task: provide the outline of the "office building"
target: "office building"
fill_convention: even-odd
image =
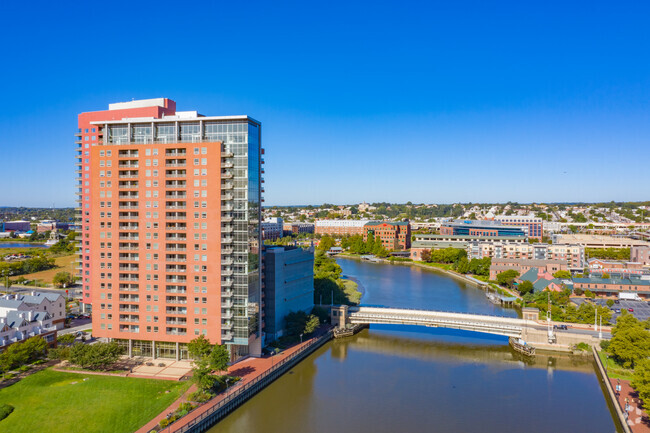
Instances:
[[[368,240],[369,235],[373,235],[376,243],[377,240],[381,240],[383,246],[388,250],[403,250],[411,248],[411,233],[409,221],[404,222],[404,221],[395,222],[389,221],[376,221],[366,223],[363,228],[364,243]]]
[[[291,312],[301,311],[310,314],[314,306],[314,250],[288,246],[265,246],[264,254],[265,318],[265,328],[266,342],[270,342],[284,335],[285,327],[285,317]]]
[[[503,224],[497,221],[457,220],[454,221],[441,223],[440,232],[441,235],[460,235],[481,237],[486,236],[494,237],[505,236],[509,236],[528,237],[528,226],[515,226]]]
[[[93,334],[125,345],[130,355],[183,359],[188,357],[187,343],[202,334],[212,343],[228,345],[233,359],[261,353],[262,328],[261,257],[261,233],[262,171],[261,123],[247,116],[205,116],[193,111],[176,111],[176,102],[165,98],[110,104],[108,110],[82,113],[78,117],[77,145],[79,221],[79,269],[82,280],[84,307],[93,311]]]
[[[314,233],[315,227],[314,223],[298,222],[293,222],[287,223],[285,222],[283,226],[283,232],[286,237],[293,234]]]
[[[9,221],[0,223],[1,229],[0,231],[4,232],[9,231],[14,231],[25,232],[30,230],[31,226],[30,221],[19,220],[14,221]]]
[[[262,235],[262,240],[274,240],[283,237],[283,222],[282,218],[276,217],[272,217],[264,220],[261,225]]]
[[[527,227],[527,234],[529,238],[537,239],[541,242],[544,235],[544,221],[540,218],[532,216],[519,216],[515,215],[507,216],[503,215],[501,216],[496,216],[494,220],[504,225],[523,227]]]

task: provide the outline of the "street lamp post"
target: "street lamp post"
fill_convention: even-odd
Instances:
[[[305,334],[301,333],[300,336],[300,341],[302,345],[303,339],[303,335]]]

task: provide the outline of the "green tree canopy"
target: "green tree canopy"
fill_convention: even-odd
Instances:
[[[505,286],[512,287],[516,278],[520,275],[518,271],[512,269],[497,274],[496,276],[498,284]]]
[[[612,337],[609,349],[612,354],[627,368],[634,368],[635,363],[650,356],[650,334],[638,320],[632,315],[623,310],[622,314],[618,317],[616,325],[612,328]]]
[[[570,271],[564,270],[559,270],[553,274],[553,277],[560,279],[571,279],[572,276]]]
[[[534,286],[533,288],[533,283],[530,281],[523,281],[518,285],[518,289],[521,295],[524,295],[530,292],[533,292]]]
[[[58,287],[61,288],[65,288],[70,286],[75,283],[74,282],[74,277],[68,272],[62,271],[64,272],[59,272],[54,276],[53,280],[53,284]]]

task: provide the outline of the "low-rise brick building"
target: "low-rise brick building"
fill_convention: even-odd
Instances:
[[[636,293],[641,297],[646,299],[650,298],[650,281],[634,277],[626,278],[602,278],[593,276],[589,278],[573,278],[573,290],[579,289],[584,292],[588,290],[599,295],[616,297],[620,292]]]
[[[640,263],[644,265],[650,265],[650,245],[636,245],[631,247],[631,261]]]
[[[347,236],[358,235],[364,235],[364,226],[371,221],[369,220],[355,220],[327,219],[325,220],[315,220],[315,233],[323,235]]]
[[[380,222],[369,222],[363,226],[363,232],[364,242],[367,241],[369,235],[372,233],[376,240],[381,239],[383,246],[388,250],[403,250],[411,248],[411,231],[409,222],[402,222],[382,221]]]
[[[567,262],[563,260],[542,260],[520,259],[494,259],[493,257],[490,268],[490,279],[495,281],[497,274],[509,270],[516,270],[521,276],[533,268],[552,274],[561,270],[568,270]]]

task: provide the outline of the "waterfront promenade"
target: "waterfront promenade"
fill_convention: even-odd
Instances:
[[[247,358],[229,367],[227,374],[242,378],[238,383],[206,403],[201,405],[187,415],[161,431],[167,433],[185,432],[206,416],[225,404],[244,390],[276,370],[285,363],[295,358],[310,347],[317,343],[319,339],[325,337],[329,330],[323,326],[313,337],[295,345],[275,355],[256,358]],[[148,433],[156,427],[169,413],[173,413],[186,400],[190,393],[195,391],[197,386],[193,385],[186,393],[155,418],[136,431],[136,433]]]

